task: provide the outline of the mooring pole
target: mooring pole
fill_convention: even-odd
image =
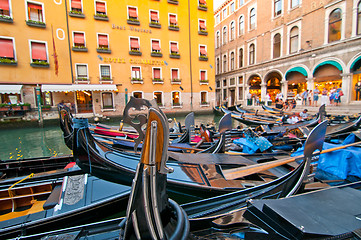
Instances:
[[[38,122],[40,127],[43,127],[42,109],[41,106],[41,91],[40,86],[36,86],[36,95],[38,110]]]

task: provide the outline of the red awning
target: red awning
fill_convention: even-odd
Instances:
[[[85,43],[84,38],[84,34],[82,33],[74,33],[74,43],[83,44]]]
[[[71,3],[71,7],[77,9],[81,9],[82,8],[81,5],[81,0],[72,0]]]
[[[161,50],[160,46],[159,45],[159,41],[152,41],[152,49],[155,50]]]
[[[206,4],[206,0],[199,0],[199,3],[204,4]]]
[[[138,41],[138,39],[132,38],[130,40],[131,48],[140,48]]]
[[[160,79],[160,69],[154,69],[154,78],[159,79]]]
[[[156,12],[151,12],[151,20],[158,21],[159,20],[158,15],[158,13]]]
[[[206,50],[204,46],[201,46],[200,49],[200,53],[203,55],[207,55],[207,54]]]
[[[176,16],[174,15],[169,15],[170,23],[175,24],[177,24]]]
[[[176,43],[171,43],[171,51],[174,52],[179,52],[179,50]]]
[[[130,17],[135,18],[139,17],[137,15],[136,8],[132,8],[130,7],[128,8],[129,16]]]
[[[32,59],[43,60],[47,60],[46,50],[45,43],[39,43],[33,42],[31,43],[32,55]]]
[[[105,7],[105,3],[103,2],[96,2],[96,11],[99,12],[106,13]]]
[[[206,26],[204,21],[199,21],[199,25],[201,29],[206,29]]]
[[[201,71],[201,80],[206,80],[206,72],[205,71]]]
[[[139,72],[140,72],[140,67],[132,67],[132,71]]]
[[[98,38],[98,44],[103,46],[107,46],[108,44],[108,39],[107,35],[100,35],[99,33]]]
[[[28,8],[37,9],[38,10],[42,10],[42,6],[37,4],[29,3],[28,4]]]
[[[0,9],[9,11],[9,1],[7,0],[0,0]]]
[[[0,39],[0,57],[13,58],[14,58],[13,43],[12,39]]]
[[[172,79],[178,79],[178,70],[176,69],[172,69]]]

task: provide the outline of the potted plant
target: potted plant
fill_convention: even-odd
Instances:
[[[99,20],[103,20],[108,21],[109,20],[108,16],[104,13],[98,13],[94,15],[94,19]]]

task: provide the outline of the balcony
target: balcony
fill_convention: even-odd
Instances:
[[[133,18],[129,18],[128,20],[127,18],[127,23],[131,25],[140,25],[140,21],[137,19]]]
[[[46,24],[44,22],[29,20],[27,20],[26,23],[28,26],[42,28],[46,28]]]
[[[153,84],[163,84],[164,82],[164,80],[159,78],[153,78],[152,81]]]
[[[100,53],[106,53],[110,54],[111,52],[112,51],[108,48],[100,47],[102,48],[97,48],[97,52]]]
[[[131,82],[131,84],[143,84],[143,79],[141,78],[130,78]]]
[[[107,15],[105,14],[95,14],[94,17],[95,20],[108,21],[109,21],[109,19]]]
[[[69,12],[69,16],[74,17],[81,18],[85,18],[85,15],[80,11],[72,10]]]
[[[129,51],[129,55],[137,56],[141,56],[142,54],[139,50],[135,50],[133,49]]]

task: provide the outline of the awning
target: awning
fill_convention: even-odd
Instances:
[[[332,60],[328,60],[330,61],[321,62],[323,63],[318,64],[314,70],[313,75],[315,75],[316,70],[320,67],[326,65],[331,65],[335,67],[340,71],[341,71],[342,74],[343,70],[341,65],[339,65],[341,64],[337,62]]]
[[[117,89],[116,85],[114,84],[75,84],[69,85],[63,84],[65,85],[42,85],[42,89],[41,87],[42,92],[62,92],[81,91],[116,91]]]
[[[21,94],[21,92],[23,85],[0,85],[0,94]]]
[[[306,77],[308,77],[307,71],[303,68],[301,67],[295,67],[287,71],[285,75],[287,80],[287,75],[291,72],[298,72],[305,76]]]
[[[54,85],[56,84],[52,85],[44,85],[44,83],[41,87],[41,91],[44,92],[68,92],[73,91],[72,86],[73,85]]]

